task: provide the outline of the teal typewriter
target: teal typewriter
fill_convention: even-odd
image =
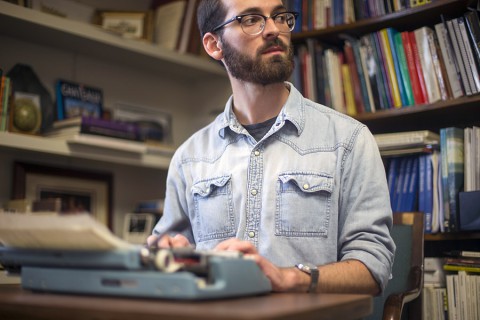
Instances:
[[[0,263],[7,272],[20,274],[22,287],[30,291],[76,294],[170,299],[177,300],[200,300],[229,298],[265,294],[271,291],[271,284],[253,260],[245,259],[241,253],[224,251],[198,251],[192,248],[162,249],[154,247],[150,248],[128,243],[116,237],[104,226],[88,215],[53,215],[39,216],[14,213],[16,214],[0,214]]]

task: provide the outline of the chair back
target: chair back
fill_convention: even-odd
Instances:
[[[396,249],[394,263],[392,271],[392,278],[389,282],[383,294],[374,298],[374,313],[367,319],[377,320],[381,319],[398,320],[407,318],[404,311],[404,305],[409,302],[416,300],[412,307],[407,311],[414,316],[407,319],[415,319],[421,316],[421,304],[418,298],[422,290],[423,284],[424,234],[424,215],[420,212],[403,212],[393,214],[393,226],[391,235],[396,245]]]

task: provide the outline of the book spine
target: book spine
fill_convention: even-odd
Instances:
[[[402,76],[403,86],[405,90],[406,102],[405,106],[410,106],[415,104],[410,76],[409,74],[406,56],[401,33],[395,30],[394,36],[395,52],[396,50],[399,63],[401,76]]]
[[[388,74],[388,78],[390,83],[390,87],[393,99],[393,105],[395,108],[399,108],[402,106],[402,102],[400,94],[399,86],[395,69],[391,48],[389,42],[387,29],[383,29],[379,31],[379,34],[381,42],[381,46],[384,53],[384,62],[386,66]]]
[[[420,62],[422,66],[424,81],[425,81],[428,97],[428,102],[433,103],[441,99],[437,78],[434,72],[434,69],[432,57],[430,50],[430,46],[428,40],[428,35],[431,30],[427,27],[422,27],[414,31],[418,52],[419,52]]]
[[[443,129],[441,129],[446,131],[447,167],[448,173],[447,172],[449,200],[450,214],[450,226],[451,230],[456,231],[459,229],[459,201],[458,199],[460,190],[463,186],[464,170],[464,134],[461,128],[450,127]]]
[[[466,71],[466,76],[468,80],[470,90],[472,94],[478,93],[478,88],[475,82],[474,76],[472,70],[472,65],[469,60],[464,40],[460,29],[459,22],[460,18],[452,20],[452,24],[455,35],[457,41],[456,42],[460,51],[462,60]]]
[[[477,91],[480,92],[480,79],[478,71],[476,62],[474,57],[472,48],[470,44],[469,37],[467,32],[467,28],[465,25],[465,21],[463,17],[457,18],[458,26],[465,48],[465,52],[470,69],[472,73],[473,83]]]
[[[402,73],[400,69],[400,64],[395,44],[394,36],[395,32],[393,28],[387,28],[388,45],[389,45],[392,57],[394,68],[400,94],[401,102],[401,106],[405,106],[408,105],[408,101]]]
[[[414,63],[416,68],[415,69],[417,76],[420,91],[422,96],[421,101],[423,101],[423,103],[428,103],[428,95],[426,86],[425,81],[423,76],[423,72],[422,65],[420,60],[420,56],[417,45],[415,37],[415,33],[412,31],[408,33],[410,46],[412,49]]]
[[[441,162],[441,192],[442,198],[443,218],[443,222],[444,230],[447,232],[451,231],[450,224],[450,212],[449,199],[448,176],[448,172],[447,149],[447,137],[446,130],[442,129],[440,131],[440,140]]]
[[[374,33],[373,33],[366,36],[368,39],[370,58],[368,65],[372,69],[369,73],[372,85],[375,83],[376,92],[378,92],[378,106],[382,109],[388,109],[390,105],[386,90],[386,80],[384,80],[383,73],[382,63],[380,59],[382,57],[379,54],[378,48],[376,42],[376,37]],[[375,82],[371,80],[374,76]]]
[[[385,51],[383,47],[380,32],[374,32],[373,35],[374,35],[375,43],[377,50],[379,65],[381,66],[382,76],[384,87],[387,99],[387,108],[394,108],[394,100],[392,91],[391,86],[392,86],[386,62]]]
[[[457,64],[455,60],[453,49],[448,38],[448,32],[443,22],[435,25],[435,29],[440,48],[447,73],[448,82],[450,86],[453,98],[457,98],[463,96],[464,94],[461,83],[460,75]]]
[[[435,34],[431,28],[427,35],[427,39],[429,44],[430,52],[432,59],[432,63],[434,72],[437,80],[440,97],[441,100],[447,100],[448,96],[448,92],[446,84],[444,77],[444,73],[442,72],[441,61],[439,54],[437,50],[438,45],[436,43]]]
[[[353,108],[356,109],[355,113],[362,113],[369,110],[366,109],[363,100],[359,75],[357,71],[357,64],[361,61],[355,60],[352,44],[350,41],[346,41],[344,46],[344,50],[346,62],[350,69],[349,73],[352,83],[350,83],[350,88],[353,92],[354,98],[354,103]],[[344,86],[348,85],[344,80]],[[347,114],[349,108],[347,103]],[[351,114],[351,110],[349,114]]]
[[[360,47],[360,43],[359,41],[355,39],[352,43],[352,47],[354,56],[356,62],[356,66],[358,74],[360,87],[361,98],[362,98],[365,111],[370,112],[372,111],[372,107],[369,100],[368,96],[368,92],[367,85],[365,82],[365,78],[363,68],[364,61],[361,58]]]
[[[450,42],[454,52],[455,56],[455,61],[457,62],[457,66],[459,71],[464,90],[466,95],[472,95],[472,91],[469,80],[467,74],[466,69],[457,39],[452,20],[444,21],[444,23],[446,26],[448,34],[448,38]]]

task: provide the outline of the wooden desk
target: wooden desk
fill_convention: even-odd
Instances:
[[[316,319],[338,319],[345,320],[361,318],[372,313],[372,297],[365,295],[353,295],[286,293],[243,298],[194,302],[185,302],[143,299],[69,295],[34,293],[24,290],[18,285],[0,285],[0,316],[1,320],[26,319],[31,320],[35,319],[52,320],[57,319],[80,320],[102,319],[135,320],[162,320],[166,319],[189,320],[195,319],[210,320],[220,319],[249,320],[260,319],[264,320],[279,319],[285,320]]]

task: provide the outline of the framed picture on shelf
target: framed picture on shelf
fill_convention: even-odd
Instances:
[[[150,13],[145,11],[135,12],[113,11],[99,11],[100,25],[105,29],[111,31],[126,38],[137,39],[143,39],[151,41],[153,35],[151,31],[153,27]]]
[[[12,199],[23,199],[40,200],[56,198],[61,200],[61,214],[70,214],[89,213],[97,220],[112,229],[112,197],[113,175],[110,173],[79,170],[67,168],[60,168],[21,162],[15,162],[13,173]]]

